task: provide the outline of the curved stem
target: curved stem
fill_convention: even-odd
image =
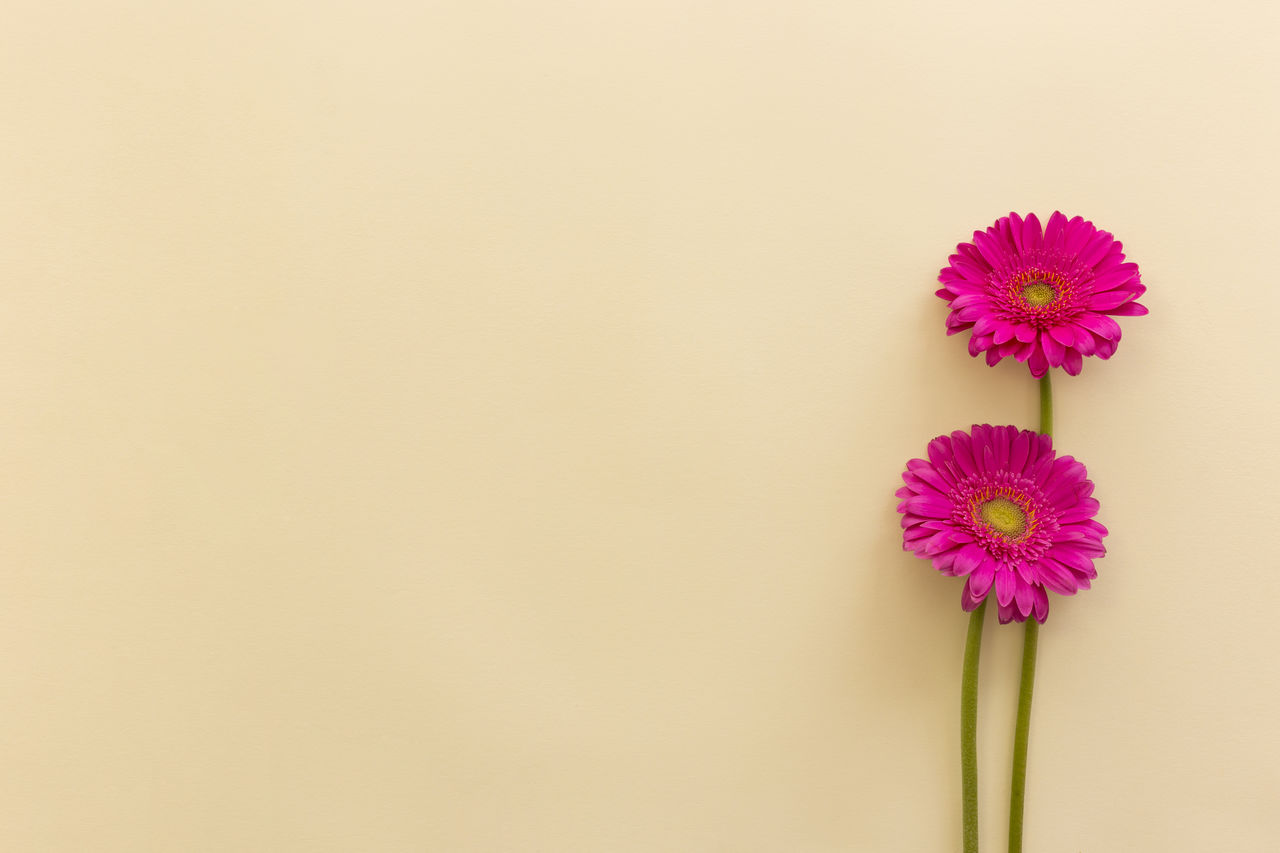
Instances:
[[[963,853],[978,853],[977,732],[977,694],[980,652],[985,613],[987,603],[985,599],[971,614],[964,653],[961,700],[961,738]]]
[[[1015,732],[1011,786],[1008,853],[1021,853],[1025,799],[1026,771],[1031,708],[1033,696],[1038,643],[1039,623],[1032,615],[1025,623],[1024,644]],[[1053,423],[1053,409],[1050,373],[1040,379],[1040,433],[1052,435]]]

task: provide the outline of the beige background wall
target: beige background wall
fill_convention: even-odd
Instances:
[[[1275,850],[1280,842],[1277,485],[1278,14],[1274,3],[876,4],[821,2],[80,2],[9,2],[0,44],[0,841],[4,851],[549,851],[765,853],[956,850],[959,835],[956,711],[964,621],[957,584],[900,551],[893,493],[902,464],[937,433],[976,422],[1034,424],[1035,387],[1020,366],[984,367],[944,334],[933,280],[955,242],[1010,210],[1081,213],[1118,234],[1150,283],[1151,317],[1128,319],[1118,356],[1058,385],[1059,445],[1088,463],[1113,537],[1094,591],[1054,605],[1042,638],[1026,837],[1035,853]],[[1002,851],[1019,633],[990,623],[981,685],[984,849]]]

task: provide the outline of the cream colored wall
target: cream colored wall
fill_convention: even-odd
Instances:
[[[1277,498],[1278,13],[1272,3],[895,4],[736,2],[28,2],[7,5],[0,54],[0,830],[5,851],[554,851],[758,853],[955,850],[958,845],[957,697],[964,619],[957,584],[900,551],[893,493],[902,464],[937,433],[976,422],[1034,424],[1035,387],[1020,366],[984,367],[944,334],[933,280],[955,242],[1009,210],[1081,213],[1118,234],[1150,285],[1148,318],[1128,318],[1119,355],[1058,386],[1058,445],[1089,465],[1113,536],[1094,591],[1054,605],[1042,639],[1027,818],[1028,851],[1274,851],[1280,832]],[[983,668],[981,735],[984,850],[1002,850],[1019,634],[990,622]]]

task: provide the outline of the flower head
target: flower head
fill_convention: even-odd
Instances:
[[[906,485],[897,492],[902,520],[904,549],[928,560],[944,575],[966,577],[961,600],[964,610],[974,610],[994,588],[1001,623],[1024,620],[1032,614],[1043,623],[1048,613],[1047,589],[1067,596],[1088,588],[1096,573],[1092,562],[1106,553],[1101,541],[1108,530],[1093,518],[1099,507],[1084,465],[1069,456],[1056,456],[1049,436],[1009,426],[974,425],[971,432],[958,431],[935,438],[928,446],[928,459],[911,459],[903,476]]]
[[[952,307],[947,322],[948,335],[972,329],[968,350],[975,357],[984,352],[990,366],[1009,356],[1028,363],[1032,374],[1039,379],[1052,367],[1062,366],[1071,376],[1080,373],[1084,355],[1096,355],[1105,360],[1114,354],[1122,333],[1114,316],[1143,315],[1149,312],[1135,300],[1145,292],[1136,263],[1126,263],[1121,243],[1079,216],[1070,219],[1056,211],[1043,228],[1034,213],[1024,219],[1015,213],[999,219],[984,232],[975,232],[971,243],[961,243],[938,277],[943,286],[936,293]]]

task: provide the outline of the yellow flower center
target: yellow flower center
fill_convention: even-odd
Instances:
[[[994,531],[1006,537],[1015,538],[1020,536],[1026,531],[1027,523],[1027,516],[1023,509],[1011,500],[1003,497],[997,497],[982,503],[979,507],[979,514],[981,521]]]
[[[1022,287],[1021,294],[1026,303],[1034,307],[1042,307],[1053,302],[1058,296],[1057,290],[1048,282],[1044,280],[1034,280]]]

